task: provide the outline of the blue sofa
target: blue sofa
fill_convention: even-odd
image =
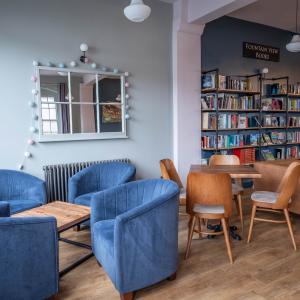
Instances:
[[[11,170],[6,170],[0,169],[0,203],[5,202],[9,203],[10,209],[10,213],[13,214],[36,207],[46,204],[47,199],[46,194],[45,182],[38,178],[23,172]]]
[[[32,218],[9,218],[9,203],[0,202],[0,292],[0,298],[10,300],[30,300],[35,299],[39,300],[48,298],[58,292],[59,281],[58,262],[58,241],[56,225],[56,220],[54,217]]]
[[[121,299],[133,299],[134,292],[163,280],[176,274],[178,263],[178,222],[179,190],[177,184],[169,180],[157,179],[141,180],[125,184],[93,195],[91,206],[92,245],[94,254],[110,278],[121,295]]]
[[[132,164],[119,162],[107,162],[93,165],[77,173],[69,179],[68,201],[72,203],[88,206],[90,206],[91,199],[93,194],[100,191],[111,188],[130,181],[134,180],[136,169]]]

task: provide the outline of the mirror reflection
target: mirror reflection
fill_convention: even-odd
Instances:
[[[42,135],[74,134],[91,133],[113,133],[124,132],[124,116],[123,81],[120,75],[104,74],[98,74],[79,72],[68,72],[61,70],[55,70],[41,69],[39,74],[40,86],[40,129]]]

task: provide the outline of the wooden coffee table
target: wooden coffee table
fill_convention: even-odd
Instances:
[[[92,250],[91,246],[86,244],[64,238],[60,237],[61,233],[73,227],[77,226],[90,219],[90,208],[86,206],[79,205],[60,201],[56,201],[28,210],[12,215],[12,217],[47,217],[51,216],[56,218],[57,222],[57,228],[59,241],[71,244],[80,247]],[[81,264],[94,255],[91,250],[91,252],[78,260],[59,272],[60,276],[61,277]]]

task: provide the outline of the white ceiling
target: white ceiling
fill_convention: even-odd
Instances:
[[[296,15],[296,0],[258,0],[258,1],[245,7],[238,10],[228,15],[230,16],[248,21],[266,25],[290,31],[295,32]],[[299,21],[300,19],[300,9],[299,11]]]

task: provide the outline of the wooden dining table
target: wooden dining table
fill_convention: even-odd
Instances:
[[[251,166],[245,165],[219,165],[215,166],[203,165],[191,165],[190,172],[213,173],[228,173],[232,179],[258,179],[262,177],[262,175]]]
[[[191,173],[199,173],[197,172],[206,173],[225,173],[229,174],[232,179],[240,180],[245,179],[257,179],[262,178],[262,176],[258,171],[254,169],[254,167],[247,165],[216,165],[212,166],[206,165],[198,165],[194,164],[196,165],[191,165],[190,172]],[[241,240],[242,239],[240,235],[239,235],[235,232],[237,228],[236,226],[230,226],[230,234],[233,238],[237,240]],[[221,228],[219,227],[221,226],[217,227],[215,228]]]

